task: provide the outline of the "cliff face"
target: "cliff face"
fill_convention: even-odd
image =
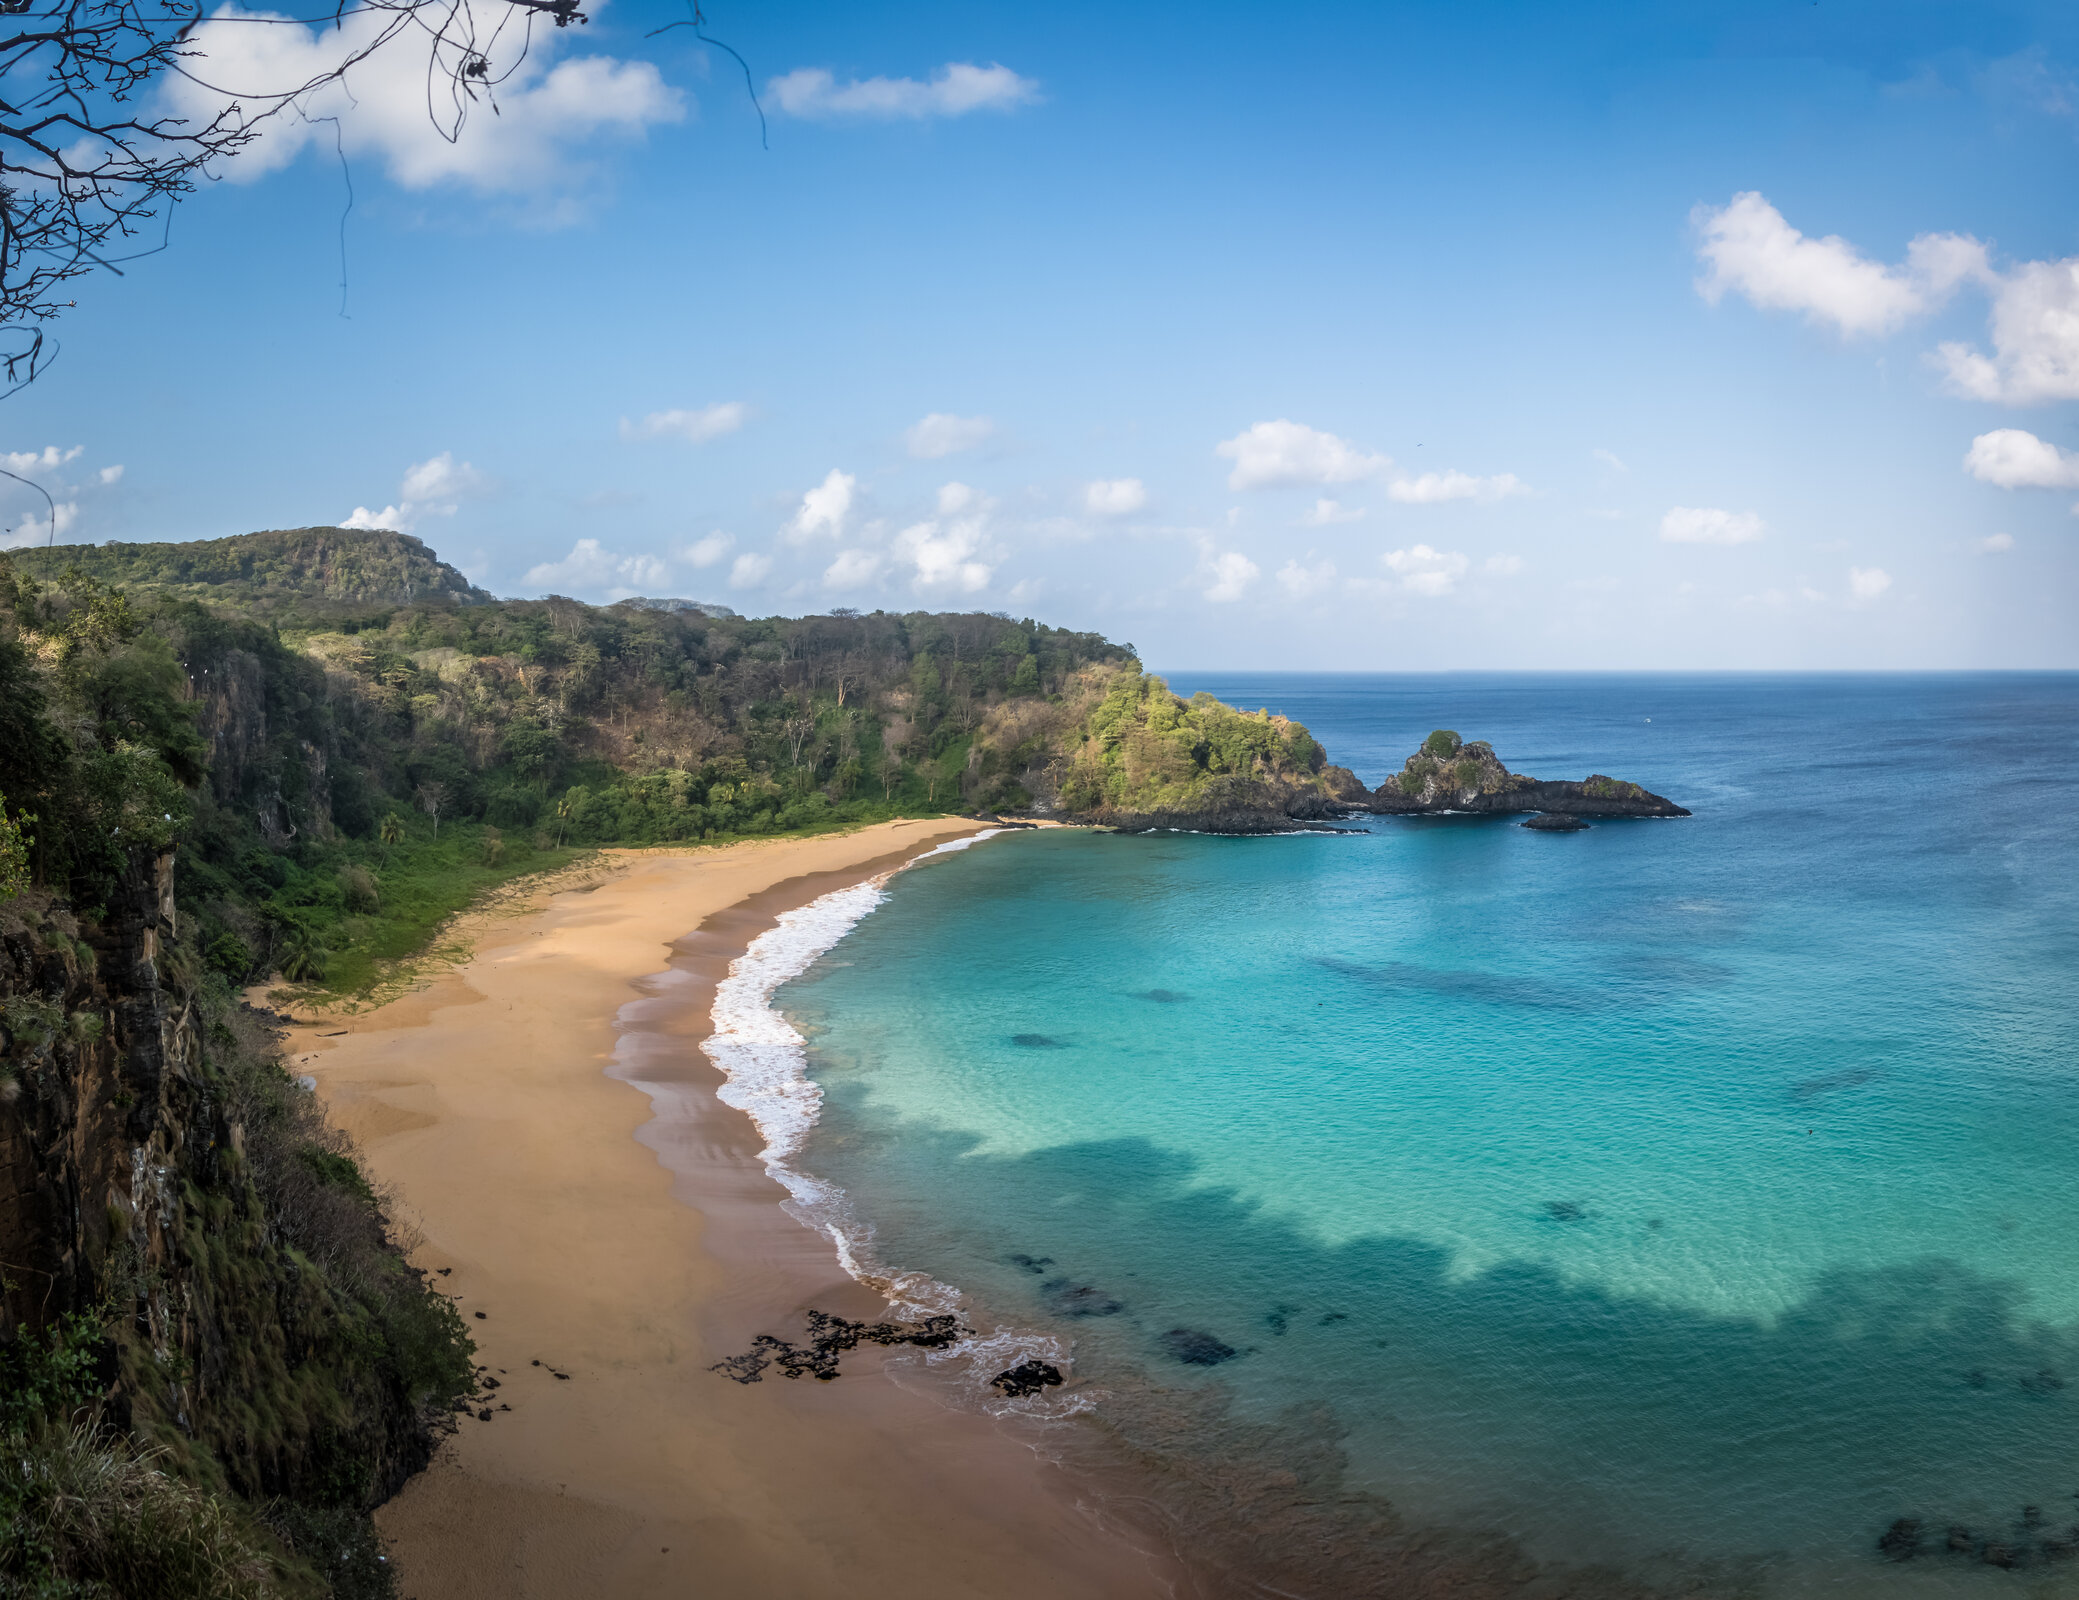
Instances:
[[[336,1137],[326,1140],[314,1102],[283,1075],[256,1020],[188,989],[172,891],[172,855],[138,855],[99,918],[89,921],[34,893],[0,905],[0,1354],[79,1312],[106,1328],[96,1356],[102,1418],[144,1442],[163,1447],[190,1477],[246,1495],[353,1508],[377,1503],[429,1458],[431,1407],[469,1375],[437,1347],[460,1327],[448,1302],[433,1303],[382,1237],[381,1221]]]
[[[1549,781],[1509,772],[1485,741],[1463,742],[1450,730],[1437,730],[1407,762],[1401,772],[1380,785],[1370,798],[1367,809],[1384,814],[1484,813],[1501,814],[1540,812],[1602,817],[1678,817],[1692,814],[1686,809],[1631,782],[1594,774],[1584,781]]]

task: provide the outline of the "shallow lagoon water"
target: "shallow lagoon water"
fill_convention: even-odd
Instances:
[[[1698,814],[1549,836],[1493,819],[1375,819],[1358,834],[1241,840],[1058,833],[1004,837],[913,871],[779,1002],[809,1035],[824,1107],[798,1164],[845,1189],[884,1261],[960,1287],[976,1318],[1063,1336],[1134,1446],[1276,1465],[1333,1444],[1334,1496],[1362,1531],[1364,1494],[1385,1525],[1467,1532],[1466,1560],[1614,1569],[1649,1585],[1774,1595],[2079,1593],[2079,1558],[2062,1559],[2079,1499],[2079,679],[1207,677],[1174,682],[1292,714],[1373,783],[1440,723],[1491,741],[1509,766],[1547,777],[1606,771],[1679,799]],[[1226,1547],[1226,1560],[1278,1572],[1290,1517]],[[1134,1430],[1181,1394],[1203,1403],[1187,1439]],[[1877,1540],[1900,1517],[1923,1525],[1915,1560],[1885,1560]]]

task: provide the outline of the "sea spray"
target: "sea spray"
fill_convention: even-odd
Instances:
[[[1007,831],[988,828],[921,853],[899,867],[781,914],[775,926],[750,943],[717,987],[711,1013],[712,1029],[701,1048],[726,1080],[716,1098],[748,1116],[765,1142],[760,1155],[766,1170],[789,1194],[783,1207],[803,1225],[830,1238],[840,1264],[851,1277],[884,1296],[897,1316],[907,1318],[960,1313],[966,1302],[961,1291],[924,1273],[894,1270],[878,1258],[872,1224],[860,1217],[844,1189],[794,1166],[820,1116],[823,1092],[807,1072],[806,1041],[770,1001],[780,986],[801,976],[887,898],[886,884],[897,873]],[[1066,1342],[1040,1332],[997,1326],[925,1355],[933,1367],[950,1367],[971,1398],[993,1414],[1064,1416],[1087,1410],[1096,1396],[1085,1391],[1007,1398],[988,1387],[990,1376],[1034,1359],[1068,1371],[1072,1361]]]

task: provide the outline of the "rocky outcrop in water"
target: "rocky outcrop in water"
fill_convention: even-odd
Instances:
[[[1581,781],[1540,780],[1508,771],[1485,741],[1464,742],[1451,730],[1436,730],[1400,771],[1372,792],[1367,809],[1380,814],[1409,815],[1452,813],[1499,814],[1543,813],[1559,817],[1678,817],[1691,815],[1687,809],[1636,784],[1598,774]]]

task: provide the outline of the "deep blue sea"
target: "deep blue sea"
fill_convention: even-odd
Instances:
[[[1090,1428],[1154,1484],[1146,1498],[1210,1563],[1299,1595],[1413,1594],[2079,1595],[2079,676],[1397,676],[1173,674],[1173,687],[1289,714],[1374,785],[1437,726],[1489,741],[1511,769],[1554,779],[1609,773],[1678,800],[1695,816],[1541,836],[1504,819],[1375,819],[1356,833],[1241,839],[1055,831],[1002,836],[897,876],[885,901],[777,1001],[807,1037],[824,1112],[797,1164],[847,1190],[883,1261],[960,1288],[976,1325],[1039,1329],[1069,1342]]]

